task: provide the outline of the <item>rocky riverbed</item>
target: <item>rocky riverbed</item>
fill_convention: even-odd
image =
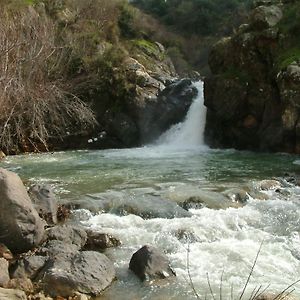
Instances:
[[[251,268],[261,242],[264,242],[252,279],[247,290],[248,295],[258,283],[265,285],[271,282],[267,297],[257,299],[273,299],[270,293],[276,295],[290,284],[298,279],[299,253],[298,247],[299,209],[299,170],[295,157],[286,155],[261,155],[258,160],[257,154],[237,152],[217,152],[205,149],[176,150],[157,147],[141,149],[73,152],[13,157],[8,157],[2,162],[2,166],[19,173],[25,181],[26,189],[18,176],[1,169],[1,201],[11,201],[14,205],[3,205],[1,219],[1,285],[0,295],[13,294],[18,292],[25,299],[41,299],[41,293],[52,298],[73,296],[77,299],[99,295],[100,299],[156,299],[160,297],[164,299],[194,299],[195,295],[186,277],[187,248],[190,252],[189,263],[190,275],[199,294],[209,293],[206,275],[209,271],[212,288],[218,294],[221,274],[224,269],[224,298],[230,291],[230,285],[234,286],[235,295],[239,293]],[[5,209],[14,209],[16,223],[12,223],[6,216]],[[30,198],[25,190],[30,187]],[[285,272],[285,278],[280,277],[281,271]],[[61,215],[55,215],[58,208]],[[17,233],[21,225],[22,233]],[[63,210],[65,218],[61,218]]]

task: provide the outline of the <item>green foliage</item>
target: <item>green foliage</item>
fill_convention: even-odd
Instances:
[[[279,24],[279,27],[283,33],[295,36],[297,38],[299,38],[300,30],[300,3],[299,1],[295,1],[294,3],[286,5],[284,11],[284,15],[282,19]]]
[[[207,35],[214,34],[219,31],[222,26],[229,26],[233,23],[233,20],[228,20],[228,16],[232,16],[233,14],[237,14],[241,7],[248,7],[250,2],[249,0],[185,0],[134,0],[133,3],[145,11],[160,18],[167,25],[174,27],[182,32],[190,34]]]
[[[300,62],[300,45],[297,47],[290,48],[280,53],[280,55],[278,55],[276,63],[276,68],[277,72],[286,68],[292,63],[296,61]]]
[[[120,12],[118,21],[118,25],[122,36],[128,38],[133,38],[137,36],[139,32],[137,32],[134,24],[135,20],[135,9],[126,2],[122,2],[120,6]]]

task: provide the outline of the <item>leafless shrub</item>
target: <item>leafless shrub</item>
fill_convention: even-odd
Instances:
[[[0,147],[7,152],[16,152],[30,142],[33,147],[39,148],[40,143],[47,149],[47,140],[51,137],[63,137],[67,131],[77,132],[88,126],[95,124],[95,119],[91,110],[79,99],[68,92],[69,86],[62,77],[62,72],[56,72],[59,68],[63,70],[64,56],[66,52],[63,48],[56,46],[55,38],[56,28],[54,23],[44,15],[38,14],[33,8],[29,7],[12,12],[4,9],[0,11],[0,130]]]

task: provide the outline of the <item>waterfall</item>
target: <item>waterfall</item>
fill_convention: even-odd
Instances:
[[[206,108],[204,104],[203,83],[204,82],[200,81],[193,84],[198,89],[198,94],[191,105],[189,110],[184,121],[180,123],[174,125],[167,131],[160,136],[156,143],[157,145],[172,146],[180,148],[192,147],[204,145],[204,133],[206,118]]]

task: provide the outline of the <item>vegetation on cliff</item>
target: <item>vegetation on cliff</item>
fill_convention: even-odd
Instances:
[[[0,3],[1,8],[0,17],[1,26],[0,35],[0,87],[2,91],[0,98],[0,149],[10,153],[51,149],[58,140],[71,136],[88,132],[100,122],[102,116],[107,110],[118,111],[123,109],[127,99],[132,99],[135,92],[136,78],[129,78],[124,61],[130,56],[143,61],[149,69],[155,70],[156,58],[162,63],[168,59],[157,50],[158,46],[150,40],[143,37],[144,31],[141,25],[139,11],[122,0],[71,1],[43,0],[5,0]]]

